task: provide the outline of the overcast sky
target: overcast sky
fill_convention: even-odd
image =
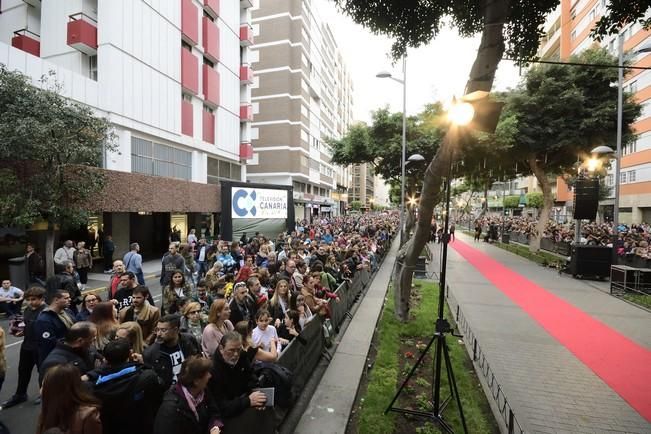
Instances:
[[[370,112],[388,104],[393,112],[402,111],[402,85],[392,80],[375,78],[375,74],[382,70],[388,70],[398,77],[402,78],[401,61],[392,66],[389,54],[392,40],[382,36],[375,36],[362,26],[355,24],[349,17],[339,13],[331,0],[318,0],[318,11],[322,18],[328,22],[351,73],[354,87],[354,116],[357,121],[370,121]],[[411,115],[420,112],[425,104],[436,101],[449,101],[454,96],[462,95],[479,42],[479,37],[464,39],[460,38],[455,29],[444,29],[429,45],[408,51],[407,64],[407,113]],[[503,90],[517,85],[519,78],[519,69],[507,61],[502,61],[499,66],[493,90]]]

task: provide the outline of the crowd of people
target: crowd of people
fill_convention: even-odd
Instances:
[[[299,221],[294,232],[281,234],[273,239],[258,233],[251,237],[244,233],[239,241],[216,240],[210,243],[191,232],[186,243],[172,242],[161,262],[161,301],[157,304],[137,269],[142,263],[136,242],[122,260],[114,260],[106,294],[82,292],[74,255],[61,263],[63,278],[49,279],[44,287],[34,285],[24,292],[3,280],[0,304],[8,316],[20,315],[12,333],[22,335],[16,393],[2,405],[4,410],[26,401],[34,366],[38,369],[41,407],[37,434],[60,432],[70,434],[121,433],[155,434],[239,432],[275,432],[276,421],[274,407],[288,405],[286,389],[291,387],[291,375],[283,371],[276,362],[291,342],[306,343],[300,332],[311,319],[328,316],[330,299],[338,303],[337,287],[360,270],[374,270],[397,226],[397,215],[387,213],[325,219],[313,224]],[[74,245],[66,242],[62,248],[72,249]]]
[[[638,224],[620,224],[617,231],[618,237],[616,244],[618,256],[638,256],[645,259],[651,258],[651,225],[644,223]],[[517,233],[528,237],[537,233],[537,220],[528,216],[500,216],[485,216],[475,220],[475,238],[481,237],[481,233],[488,233],[493,227],[496,233],[503,228],[505,233]],[[590,222],[581,224],[581,244],[612,247],[615,232],[613,223]],[[574,243],[575,235],[575,221],[562,224],[549,219],[543,233],[543,238],[548,238],[557,243]]]

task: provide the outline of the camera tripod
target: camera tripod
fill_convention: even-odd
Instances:
[[[446,207],[445,214],[439,290],[438,315],[435,325],[435,333],[402,383],[384,413],[385,415],[390,411],[405,415],[412,415],[429,419],[440,427],[444,432],[454,434],[452,426],[443,418],[443,412],[451,401],[455,399],[463,428],[463,432],[467,434],[468,431],[449,353],[449,348],[446,341],[447,334],[458,337],[462,336],[454,334],[449,322],[444,317],[444,310],[446,283],[447,259],[449,236],[449,218],[451,179],[451,163],[446,182]],[[394,407],[395,403],[422,362],[435,342],[434,366],[433,370],[434,382],[432,389],[433,404],[431,412]],[[445,364],[445,368],[450,389],[450,395],[441,401],[441,378],[443,361]]]

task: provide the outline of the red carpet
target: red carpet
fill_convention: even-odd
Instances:
[[[651,351],[643,347],[560,298],[503,265],[486,254],[457,239],[451,246],[472,265],[476,268],[494,285],[537,322],[552,336],[570,351],[643,416],[646,420],[651,421]]]

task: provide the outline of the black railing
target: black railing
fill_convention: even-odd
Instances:
[[[316,315],[313,319],[306,324],[300,335],[305,339],[306,343],[302,343],[295,339],[282,351],[277,363],[293,372],[292,389],[295,396],[299,395],[303,390],[327,349],[323,328],[324,320],[320,315]],[[391,247],[392,238],[384,242],[382,254],[378,256],[376,270],[361,269],[356,271],[352,280],[347,280],[340,284],[335,293],[339,296],[339,301],[333,300],[329,301],[330,321],[333,331],[337,332],[347,316],[352,319],[351,309],[372,280]],[[330,358],[327,354],[326,359]]]
[[[524,430],[518,421],[502,387],[490,366],[484,352],[479,344],[478,340],[471,328],[469,323],[455,299],[450,296],[449,286],[447,290],[448,304],[452,310],[452,303],[456,312],[456,321],[460,331],[464,337],[464,342],[469,350],[472,354],[473,361],[479,369],[484,377],[492,398],[500,414],[509,434],[525,434]]]

